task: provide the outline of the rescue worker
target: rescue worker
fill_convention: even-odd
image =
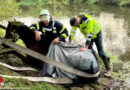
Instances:
[[[85,51],[83,50],[91,49],[95,57],[96,57],[97,59],[96,54],[93,48],[93,42],[95,42],[95,44],[96,44],[99,56],[101,57],[104,63],[105,67],[107,71],[105,74],[106,76],[110,76],[111,75],[111,71],[109,58],[105,53],[103,47],[103,42],[102,37],[101,26],[97,23],[95,19],[89,15],[86,14],[82,15],[78,15],[77,17],[73,17],[70,21],[70,24],[72,27],[69,40],[68,44],[69,42],[70,44],[73,39],[77,29],[78,27],[80,31],[86,38],[86,43],[85,47],[80,48],[80,51]]]
[[[38,41],[42,40],[41,39],[41,35],[47,38],[54,43],[58,43],[59,41],[63,41],[65,42],[66,37],[67,39],[68,33],[68,32],[64,25],[57,21],[52,19],[52,18],[48,10],[44,9],[46,10],[42,10],[40,13],[40,17],[39,15],[40,21],[41,22],[37,22],[37,23],[30,26],[30,29],[34,31],[35,35],[35,39]]]
[[[44,51],[46,51],[47,54],[49,46],[51,43],[52,42],[56,44],[60,41],[66,42],[65,41],[66,37],[67,39],[68,33],[68,32],[64,25],[58,21],[57,21],[53,19],[52,18],[48,10],[44,9],[40,12],[40,17],[39,15],[40,21],[35,24],[31,25],[30,28],[35,34],[35,38],[37,42],[41,42],[42,43],[42,45],[42,46],[44,45],[46,47]],[[44,64],[42,74],[42,76],[46,76],[47,72],[46,73],[47,68],[47,64]],[[43,44],[42,41],[44,40],[44,42]]]

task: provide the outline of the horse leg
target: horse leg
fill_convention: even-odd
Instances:
[[[21,60],[25,60],[26,58],[27,57],[23,55],[17,52],[17,51],[12,50],[10,51],[5,51],[1,53],[0,54],[4,54],[8,55],[9,54],[13,54],[20,58]]]
[[[43,65],[43,62],[34,58],[30,56],[29,55],[25,56],[21,54],[16,51],[12,51],[14,50],[10,51],[6,51],[2,53],[0,53],[1,54],[5,54],[6,56],[6,58],[8,58],[8,54],[13,54],[20,58],[22,61],[28,65],[30,65],[30,66],[38,69],[41,70]]]
[[[25,60],[24,63],[25,61],[28,65],[32,65],[31,66],[40,70],[42,70],[42,65],[43,67],[44,62],[41,61],[32,57],[28,55],[27,56],[26,62]]]

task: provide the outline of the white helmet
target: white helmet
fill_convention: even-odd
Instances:
[[[50,21],[51,16],[48,10],[44,9],[40,12],[40,20],[45,21],[45,20]]]

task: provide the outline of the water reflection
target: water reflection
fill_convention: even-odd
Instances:
[[[130,25],[130,8],[124,8],[108,6],[90,5],[83,5],[79,4],[78,6],[76,5],[65,6],[61,5],[60,7],[52,7],[54,6],[49,7],[47,6],[43,8],[48,8],[54,18],[60,21],[66,26],[69,31],[71,27],[70,28],[69,22],[70,18],[81,13],[88,13],[94,17],[100,24],[102,27],[103,36],[104,42],[104,47],[106,51],[109,51],[116,54],[116,55],[120,55],[123,60],[129,60],[130,58]],[[40,9],[30,7],[32,8],[29,9],[25,11],[27,12],[24,12],[24,15],[38,16]],[[80,44],[84,44],[85,42],[84,36],[82,36],[78,30],[77,32],[74,43],[75,42]],[[35,23],[33,22],[37,20],[32,20],[28,18],[31,23]],[[33,11],[35,12],[32,12]]]

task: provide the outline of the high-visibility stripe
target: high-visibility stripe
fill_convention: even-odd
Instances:
[[[46,32],[46,29],[44,28],[42,28],[42,32]]]
[[[74,36],[72,36],[72,34],[70,39],[73,40]]]
[[[88,38],[92,38],[93,36],[93,34],[91,32],[90,34],[86,34],[87,39]]]
[[[71,28],[76,30],[77,28],[78,27],[74,26]]]
[[[75,32],[71,31],[71,34],[75,34]]]
[[[75,34],[76,33],[76,29],[71,29],[71,33]]]
[[[53,27],[54,31],[56,28],[57,27]]]
[[[96,24],[93,28],[93,31],[97,26]]]
[[[87,18],[89,19],[85,20],[85,24],[89,22],[89,20],[94,20],[91,18]]]
[[[85,19],[85,24],[88,23],[89,19],[87,19],[86,21]]]
[[[60,34],[65,38],[67,38],[67,35],[64,33],[65,34]]]
[[[87,38],[88,41],[91,41],[91,38]]]
[[[76,32],[71,31],[71,33],[75,34]]]
[[[71,33],[76,33],[76,30],[75,29],[71,29]]]
[[[76,32],[76,29],[71,29],[71,31]]]
[[[71,28],[71,33],[69,34],[71,34],[70,38],[72,41],[76,32],[77,28],[78,27],[74,26]]]
[[[99,25],[98,27],[95,31],[94,34],[97,33],[98,29],[99,31]]]
[[[91,32],[89,35],[88,33],[88,37],[91,36],[89,37],[93,37],[93,34]]]
[[[40,29],[39,24],[39,22],[36,22],[37,30],[39,30]]]
[[[64,30],[65,28],[64,25],[60,31],[61,34]]]
[[[57,30],[53,30],[53,33],[57,33]]]
[[[45,28],[47,32],[48,31],[52,31],[52,28]]]
[[[29,28],[31,29],[37,29],[33,26],[31,27]]]
[[[76,35],[74,34],[76,33],[71,33],[72,36]]]
[[[76,32],[77,27],[72,27],[71,31],[70,35],[71,34],[70,40],[71,39],[72,41]]]
[[[75,33],[71,33],[70,39],[73,40]]]
[[[55,20],[52,20],[53,24],[52,22],[52,26],[53,28],[55,24]]]

